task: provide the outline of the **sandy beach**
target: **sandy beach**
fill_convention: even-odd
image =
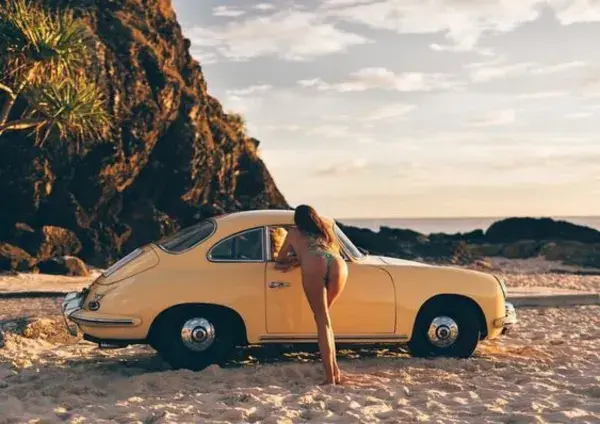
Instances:
[[[347,383],[336,387],[320,387],[321,368],[314,351],[291,346],[281,350],[250,348],[242,350],[226,367],[213,366],[203,372],[173,371],[150,348],[140,347],[100,351],[95,345],[67,336],[58,313],[59,299],[0,299],[0,321],[7,332],[6,345],[0,352],[0,423],[107,422],[131,423],[186,422],[221,423],[253,422],[276,423],[314,422],[363,423],[390,422],[465,423],[600,423],[600,306],[519,309],[519,323],[513,333],[498,340],[481,343],[474,357],[468,360],[439,359],[427,360],[410,358],[403,346],[340,347],[340,364],[347,375]],[[599,277],[525,272],[520,274],[513,271],[506,273],[508,287],[533,285],[574,287],[584,290],[599,290]]]

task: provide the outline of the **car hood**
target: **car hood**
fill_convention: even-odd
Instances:
[[[382,265],[403,266],[432,267],[433,265],[428,264],[420,262],[403,259],[383,256],[373,255],[369,255],[365,262],[373,264]]]

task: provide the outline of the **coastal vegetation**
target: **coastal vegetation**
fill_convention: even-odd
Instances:
[[[0,89],[3,95],[0,107],[0,136],[9,131],[25,131],[35,136],[35,145],[41,147],[51,137],[73,144],[78,152],[83,141],[101,139],[108,134],[111,120],[105,108],[105,99],[101,89],[87,74],[94,45],[93,36],[82,19],[77,18],[72,10],[50,11],[39,4],[24,0],[8,0],[0,12],[0,72]]]

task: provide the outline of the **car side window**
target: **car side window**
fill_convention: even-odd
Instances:
[[[295,228],[295,225],[282,225],[280,226],[270,226],[268,229],[269,233],[270,249],[270,260],[275,261],[280,252],[281,248],[286,237],[290,229]],[[343,248],[340,253],[342,257],[345,261],[349,261],[349,258]],[[342,243],[345,249],[345,244],[343,244],[343,240],[338,240]],[[338,236],[336,232],[336,237]]]
[[[261,227],[243,232],[223,240],[214,246],[210,252],[210,259],[214,261],[240,262],[253,261],[264,261],[263,248],[263,231]]]

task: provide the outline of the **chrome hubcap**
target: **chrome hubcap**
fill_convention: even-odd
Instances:
[[[438,316],[440,317],[435,317],[431,323],[427,333],[429,340],[434,346],[441,347],[447,347],[456,342],[459,332],[457,323],[452,318],[445,316]]]
[[[188,320],[184,323],[181,332],[181,338],[185,346],[192,350],[200,352],[209,348],[215,340],[215,333],[214,326],[207,320],[203,318],[199,318],[195,317]]]

